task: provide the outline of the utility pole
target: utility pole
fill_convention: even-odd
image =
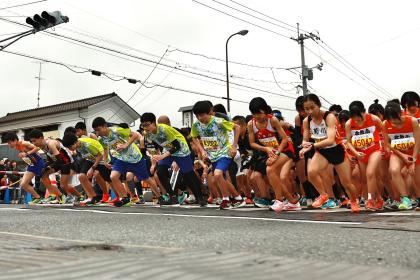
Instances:
[[[308,95],[308,87],[307,80],[312,80],[313,78],[313,73],[312,69],[308,68],[306,64],[305,63],[304,44],[304,40],[309,39],[313,39],[314,36],[311,32],[308,36],[308,34],[300,34],[299,25],[299,23],[297,23],[297,38],[293,40],[297,41],[300,46],[301,56],[301,62],[302,82],[302,86],[303,94],[304,96]]]
[[[37,79],[38,79],[38,89],[37,104],[37,108],[41,107],[40,106],[40,96],[41,84],[41,80],[43,80],[42,76],[41,78],[42,64],[43,64],[42,62],[38,62],[39,64],[39,72],[38,76],[34,77]]]

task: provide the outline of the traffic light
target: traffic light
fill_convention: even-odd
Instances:
[[[69,20],[68,16],[63,16],[60,11],[58,11],[50,12],[44,11],[40,14],[42,15],[36,14],[32,17],[34,18],[28,17],[26,19],[26,23],[30,25],[34,28],[36,32],[44,30],[48,28],[53,27],[59,24],[68,22]]]

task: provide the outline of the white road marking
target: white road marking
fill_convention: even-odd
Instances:
[[[385,216],[420,216],[420,211],[403,211],[399,212],[389,212],[379,213],[375,213],[372,215]]]
[[[113,212],[109,211],[88,209],[89,210],[69,209],[56,209],[62,211],[70,211],[87,212],[103,214],[126,215],[154,216],[182,217],[199,218],[222,219],[252,220],[264,221],[285,222],[305,223],[320,224],[325,224],[348,225],[358,225],[363,224],[360,222],[344,222],[324,221],[308,220],[286,219],[269,218],[251,217],[225,216],[203,215],[178,214],[162,213],[151,213],[129,212]]]

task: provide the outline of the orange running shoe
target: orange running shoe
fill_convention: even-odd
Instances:
[[[359,204],[358,205],[357,201],[351,201],[350,204],[351,208],[351,212],[354,213],[359,213],[361,210]]]
[[[253,204],[254,203],[252,199],[250,198],[246,198],[245,202],[246,200],[246,204]]]
[[[365,204],[365,209],[368,211],[376,211],[376,208],[373,200],[372,199],[368,199],[366,203]]]
[[[384,200],[381,198],[380,198],[376,200],[375,206],[376,210],[383,210],[384,204]]]
[[[329,199],[327,194],[325,193],[323,194],[322,194],[316,198],[317,199],[313,202],[312,207],[315,208],[320,208],[324,203],[328,201],[328,199]]]
[[[106,193],[104,193],[100,202],[101,203],[107,203],[110,199],[110,195]]]

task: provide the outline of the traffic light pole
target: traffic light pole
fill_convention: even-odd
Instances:
[[[31,30],[26,31],[15,35],[5,39],[1,40],[0,39],[0,43],[8,41],[14,39],[13,41],[6,43],[8,44],[2,45],[0,46],[0,50],[2,50],[14,43],[22,38],[32,34],[34,34],[36,33],[35,29],[31,29]]]

